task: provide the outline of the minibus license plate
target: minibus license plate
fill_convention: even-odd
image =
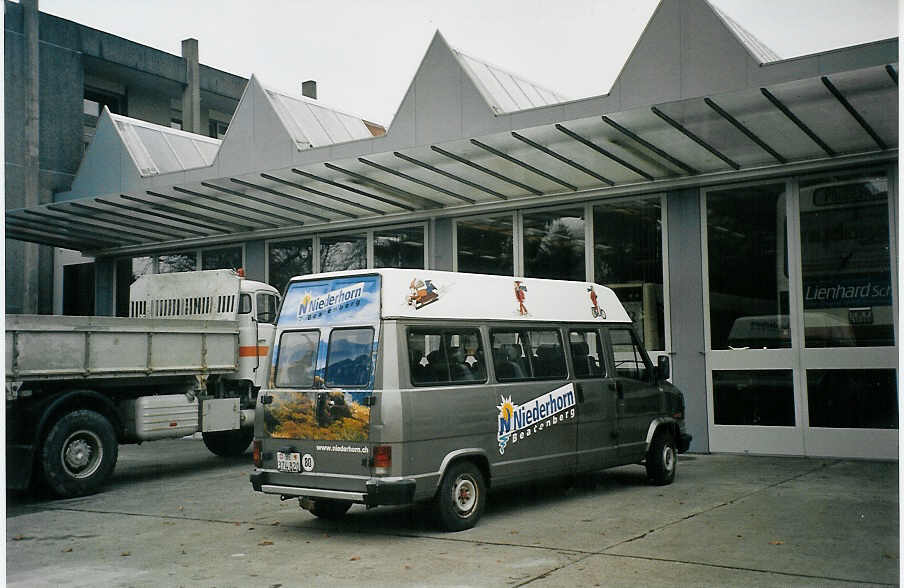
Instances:
[[[296,473],[300,472],[300,453],[294,453],[277,452],[277,470],[283,472],[291,472]]]

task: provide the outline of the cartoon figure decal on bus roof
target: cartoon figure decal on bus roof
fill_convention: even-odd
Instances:
[[[432,280],[421,280],[416,278],[411,281],[409,288],[409,294],[407,298],[407,302],[409,306],[413,306],[417,310],[439,299],[439,290]]]
[[[598,304],[598,299],[592,285],[587,288],[592,305],[591,308],[591,313],[594,318],[599,318],[606,319],[607,317],[605,310],[601,309]]]
[[[516,280],[514,283],[514,293],[519,305],[518,311],[520,316],[524,316],[528,314],[528,310],[524,303],[526,298],[527,286],[521,281]]]

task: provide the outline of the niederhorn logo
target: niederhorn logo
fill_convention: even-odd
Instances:
[[[498,412],[498,427],[497,438],[500,454],[504,454],[504,450],[510,441],[514,444],[543,430],[575,416],[575,398],[573,385],[569,383],[546,394],[528,401],[518,406],[512,402],[511,397],[501,397],[501,404],[497,406]]]
[[[313,296],[308,292],[305,293],[299,305],[298,316],[301,317],[317,312],[329,310],[344,304],[358,300],[364,296],[364,283],[360,282],[345,287],[333,290],[321,295]]]

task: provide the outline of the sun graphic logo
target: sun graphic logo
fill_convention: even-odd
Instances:
[[[310,304],[313,299],[310,293],[306,291],[300,302],[299,314],[303,314],[306,313],[308,305]]]
[[[510,397],[501,396],[501,404],[496,407],[499,411],[499,426],[497,438],[499,443],[500,454],[504,454],[504,450],[510,436],[512,429],[512,423],[515,407]]]

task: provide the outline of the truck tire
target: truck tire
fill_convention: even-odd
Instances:
[[[99,413],[89,410],[78,410],[64,415],[52,426],[41,448],[40,457],[44,480],[54,493],[62,497],[70,497],[81,496],[97,492],[112,474],[118,457],[118,445],[114,429],[109,420]]]
[[[435,501],[441,526],[447,531],[462,531],[473,527],[479,519],[484,509],[486,498],[486,486],[482,472],[475,464],[469,461],[461,461],[451,466],[444,475]]]
[[[667,485],[673,482],[676,474],[677,462],[677,451],[675,441],[671,432],[664,428],[660,428],[655,434],[646,457],[646,469],[649,480],[655,485]]]
[[[202,433],[203,440],[207,448],[216,455],[223,457],[235,457],[243,454],[249,446],[253,438],[253,428],[240,428],[242,429],[224,431],[206,432]]]
[[[352,503],[348,501],[325,499],[318,499],[314,501],[310,511],[315,516],[329,520],[337,520],[342,518],[350,508]]]

